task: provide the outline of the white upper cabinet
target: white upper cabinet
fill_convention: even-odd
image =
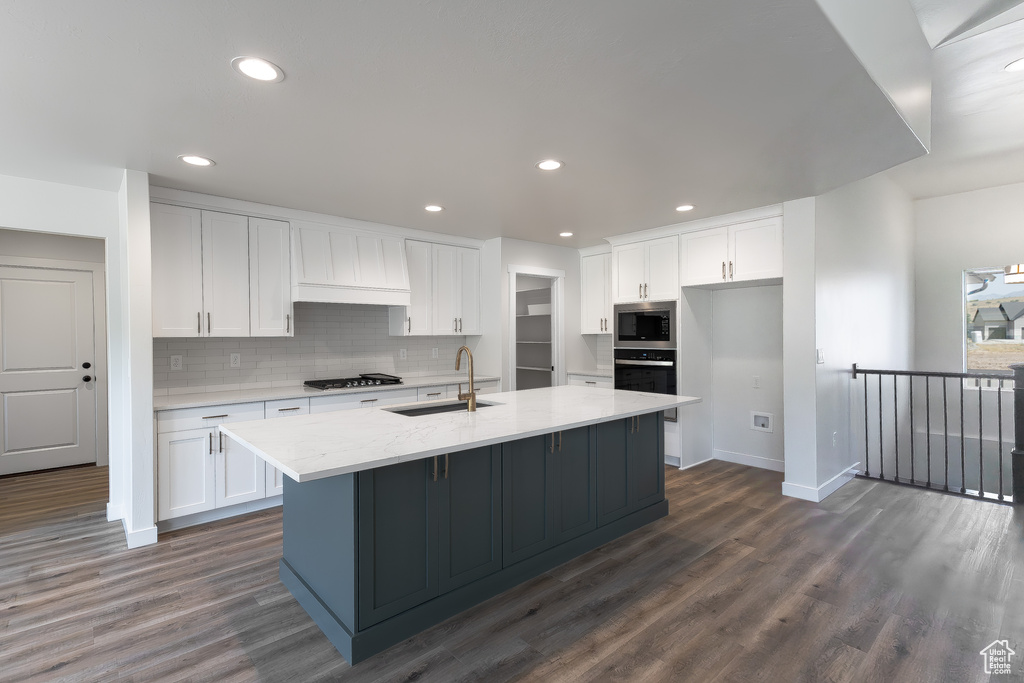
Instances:
[[[740,223],[730,226],[694,232],[681,235],[680,260],[682,285],[707,285],[782,277],[782,225],[780,216]]]
[[[203,324],[206,337],[249,337],[249,234],[248,217],[207,211],[202,211],[203,275]]]
[[[200,210],[152,203],[151,208],[153,337],[190,337],[203,336],[202,318],[203,302],[202,233]]]
[[[409,281],[403,238],[359,232],[339,227],[311,223],[293,222],[296,285],[292,294],[295,301],[316,301],[336,303],[360,303],[390,305],[407,305],[409,301]]]
[[[674,236],[615,246],[612,252],[612,285],[613,303],[626,303],[653,300],[670,300],[677,299],[679,286],[678,239]]]
[[[406,240],[406,250],[410,282],[410,306],[389,308],[389,334],[396,336],[428,335],[432,336],[481,334],[480,313],[480,249]]]
[[[249,236],[250,336],[294,336],[294,320],[291,295],[290,246],[289,223],[267,219],[249,218],[248,226]]]
[[[612,330],[611,279],[611,268],[612,254],[606,253],[581,257],[581,334],[610,334]]]

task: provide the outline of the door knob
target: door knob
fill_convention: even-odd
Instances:
[[[84,369],[88,369],[91,367],[91,363],[89,362],[83,362],[82,367]]]
[[[92,379],[93,378],[89,375],[86,375],[82,378],[84,382],[90,382]]]

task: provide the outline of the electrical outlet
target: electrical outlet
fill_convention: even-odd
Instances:
[[[241,355],[239,352],[230,353],[230,368],[240,368],[241,364]]]
[[[437,360],[438,356],[438,347],[437,349],[436,347],[432,349],[432,358]]]
[[[407,358],[407,349],[403,348],[401,349],[400,350],[400,360],[406,360]]]
[[[755,375],[753,377],[752,387],[756,389],[757,389],[761,388],[761,384],[760,377],[761,376]]]
[[[183,359],[182,355],[170,355],[170,369],[173,371],[179,371],[183,369]]]

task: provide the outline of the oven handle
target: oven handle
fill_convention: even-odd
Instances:
[[[672,367],[676,364],[672,361],[654,361],[632,360],[615,359],[615,365],[638,366],[649,366],[668,367]]]

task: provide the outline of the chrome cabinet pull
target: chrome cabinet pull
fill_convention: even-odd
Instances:
[[[286,333],[290,333],[290,314],[286,314]]]
[[[722,279],[724,280],[728,279],[726,277],[726,263],[724,260],[722,263]]]
[[[457,332],[458,330],[458,322],[457,318],[453,318],[453,332]]]
[[[280,412],[293,411],[300,410],[301,407],[297,406],[296,407],[280,408],[277,410]]]
[[[213,438],[213,434],[211,431],[209,434],[209,444],[210,442],[209,449],[209,454],[213,454],[213,442],[212,444]]]
[[[638,298],[641,299],[643,298],[643,287],[642,283],[638,285]]]
[[[201,335],[201,312],[197,312],[197,333]]]
[[[648,285],[646,282],[644,285],[644,299],[648,299]]]
[[[733,267],[733,262],[729,260],[729,278],[730,280],[734,278]]]
[[[460,316],[458,320],[459,322],[459,331],[460,333],[462,332],[463,324],[462,319]]]
[[[219,452],[223,453],[224,452],[223,441],[223,432],[219,432]]]
[[[588,385],[592,385],[596,386],[596,381],[585,381],[585,384]]]
[[[224,418],[228,417],[228,414],[221,414],[223,415],[206,416],[202,417],[203,420],[212,419]]]
[[[407,317],[407,333],[411,334],[411,317]]]
[[[211,332],[211,314],[209,311],[207,314],[207,320],[208,334],[212,333]]]

